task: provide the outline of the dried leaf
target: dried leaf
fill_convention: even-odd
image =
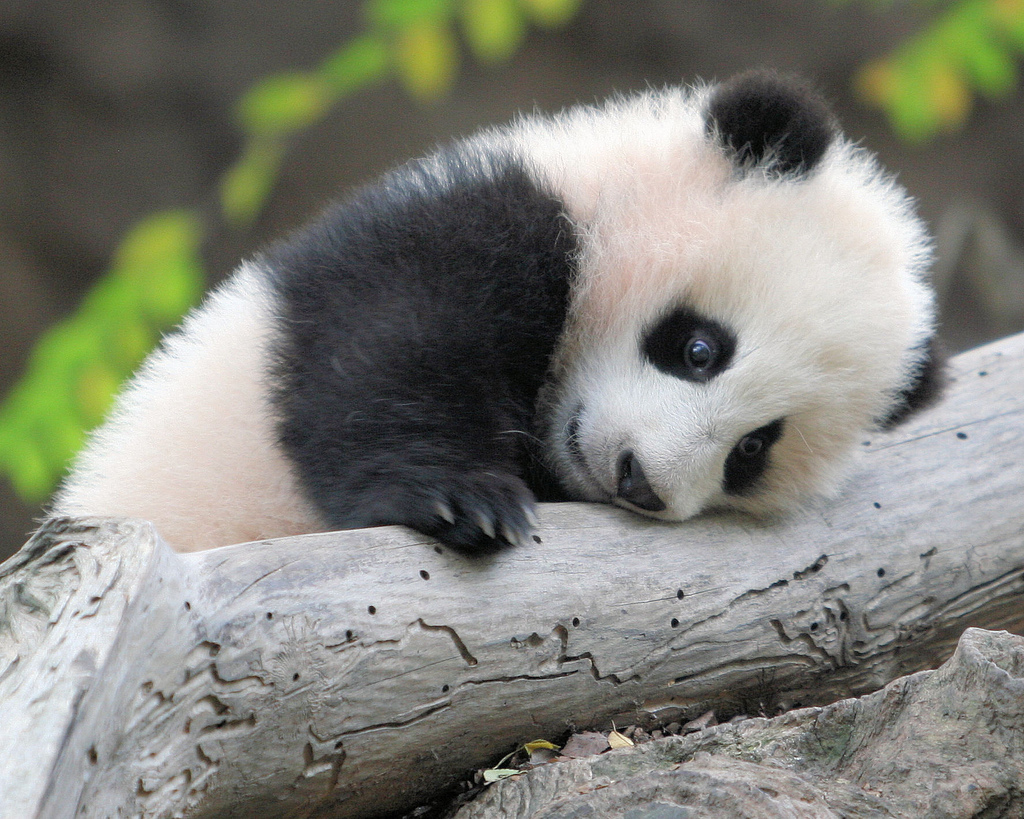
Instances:
[[[535,750],[544,749],[558,751],[560,747],[548,741],[542,739],[538,739],[524,744],[523,748],[528,754],[532,754]]]
[[[610,748],[615,749],[634,746],[635,744],[633,740],[616,730],[612,730],[608,736],[608,741]]]
[[[486,783],[492,783],[521,773],[521,771],[514,769],[507,769],[498,768],[494,769],[487,769],[483,771],[483,778]]]

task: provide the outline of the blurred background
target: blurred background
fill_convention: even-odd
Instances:
[[[722,78],[750,67],[768,66],[803,74],[828,95],[849,135],[869,146],[912,192],[937,236],[936,282],[942,298],[942,336],[954,351],[1024,329],[1024,96],[1016,80],[1024,43],[1024,3],[1020,0],[512,0],[342,0],[288,4],[264,0],[5,0],[0,6],[0,340],[0,560],[21,546],[65,460],[103,412],[118,382],[200,293],[230,272],[238,260],[308,219],[331,197],[438,143],[535,108],[547,111],[653,85]]]

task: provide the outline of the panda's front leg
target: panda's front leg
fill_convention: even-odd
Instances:
[[[421,354],[401,358],[389,355],[375,365],[372,354],[361,356],[356,377],[350,357],[341,378],[337,369],[301,381],[279,398],[279,437],[306,495],[330,528],[346,529],[393,524],[406,525],[463,551],[484,551],[528,541],[536,521],[534,497],[524,479],[528,455],[529,400],[509,396],[506,381],[475,362],[475,378],[458,366],[459,356],[448,355],[444,368],[425,366]]]
[[[446,470],[435,465],[416,468],[411,466],[403,472],[382,476],[378,487],[347,506],[335,520],[338,527],[351,528],[395,523],[405,525],[429,535],[458,550],[470,552],[483,552],[507,545],[520,545],[528,541],[536,522],[533,495],[520,477],[504,469]]]

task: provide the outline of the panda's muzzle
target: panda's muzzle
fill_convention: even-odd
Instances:
[[[646,511],[657,512],[666,510],[666,505],[651,488],[640,462],[631,450],[626,450],[619,457],[617,464],[617,477],[616,498],[625,501],[633,506]]]

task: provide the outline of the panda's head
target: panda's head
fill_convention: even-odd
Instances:
[[[895,423],[934,392],[936,368],[930,359],[935,307],[924,277],[930,258],[929,239],[905,192],[881,172],[871,157],[842,138],[826,105],[798,84],[759,72],[695,91],[672,90],[619,101],[598,112],[569,112],[550,125],[549,146],[532,134],[536,163],[563,200],[578,235],[578,278],[565,337],[557,353],[543,411],[545,447],[556,475],[572,496],[614,503],[656,517],[681,520],[709,507],[734,507],[761,514],[789,508],[807,495],[832,489],[866,428]],[[565,160],[567,142],[574,144],[574,161]]]

